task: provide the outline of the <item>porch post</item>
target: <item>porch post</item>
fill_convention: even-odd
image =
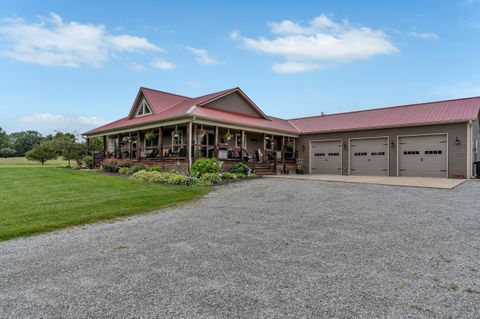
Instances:
[[[281,145],[281,157],[283,164],[285,161],[285,136],[282,136]]]
[[[192,163],[192,156],[191,152],[192,144],[192,122],[190,121],[187,128],[188,132],[187,131],[188,141],[188,148],[187,152],[188,156],[188,169],[190,170]]]
[[[103,146],[104,158],[108,157],[107,156],[107,136],[105,135],[103,135]]]
[[[140,152],[140,148],[141,138],[140,131],[137,131],[137,135],[136,148],[136,159],[139,160],[140,160],[141,155]]]
[[[266,133],[264,133],[263,136],[263,161],[261,162],[266,162]]]
[[[160,127],[159,129],[158,142],[158,146],[159,158],[162,159],[163,153],[163,127]]]
[[[242,162],[244,158],[244,147],[245,143],[244,141],[245,137],[245,133],[244,130],[241,130],[241,151],[240,153]]]
[[[217,158],[218,158],[219,152],[218,153],[219,149],[219,127],[217,126],[215,126],[215,130],[214,145],[214,157]]]
[[[120,134],[118,134],[117,139],[117,151],[116,149],[117,154],[117,158],[121,159],[121,138]]]

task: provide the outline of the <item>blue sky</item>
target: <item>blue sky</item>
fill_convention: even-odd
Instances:
[[[480,0],[423,1],[296,1],[291,3],[275,1],[41,1],[18,1],[3,1],[0,5],[0,126],[9,132],[34,128],[45,134],[56,130],[83,131],[126,115],[140,85],[190,96],[196,96],[239,85],[267,114],[288,118],[434,100],[480,95]]]

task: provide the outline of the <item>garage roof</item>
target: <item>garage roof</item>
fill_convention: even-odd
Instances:
[[[466,122],[477,119],[480,111],[480,97],[473,97],[471,98],[466,98],[433,102],[398,106],[326,115],[299,118],[288,120],[302,133],[320,133],[327,132],[357,130],[392,127],[403,126],[413,126],[460,122]]]

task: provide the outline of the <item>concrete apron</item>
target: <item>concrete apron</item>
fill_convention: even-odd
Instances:
[[[318,175],[314,174],[302,175],[280,175],[264,176],[270,178],[298,179],[303,180],[311,180],[324,181],[337,182],[360,183],[374,184],[395,186],[416,187],[451,189],[465,182],[465,179],[430,178],[426,177],[404,177],[382,176],[362,176],[340,175],[323,175],[325,174]]]

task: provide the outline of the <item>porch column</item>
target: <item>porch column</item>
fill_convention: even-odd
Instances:
[[[116,149],[117,158],[121,159],[121,138],[120,134],[118,134],[117,139],[117,151]]]
[[[242,161],[243,161],[244,157],[244,152],[245,138],[245,134],[244,130],[241,130],[241,151],[240,153]]]
[[[140,160],[140,154],[141,156],[140,152],[141,148],[140,149],[141,139],[140,131],[137,131],[137,135],[136,148],[136,159],[139,160]]]
[[[103,137],[103,146],[104,158],[108,157],[107,156],[107,152],[108,148],[107,143],[107,137],[105,134]]]
[[[187,127],[188,145],[187,153],[188,159],[188,169],[190,170],[192,163],[192,156],[191,152],[192,144],[192,122],[189,122]]]
[[[159,158],[162,159],[163,153],[163,129],[161,126],[159,129],[158,142],[158,146]]]
[[[263,154],[263,158],[262,162],[266,162],[266,135],[264,132],[263,137],[263,151],[262,149]]]
[[[219,127],[217,126],[215,126],[215,130],[214,145],[214,157],[217,158],[218,158],[219,152],[218,153],[219,149]]]
[[[88,157],[90,145],[90,138],[87,137],[86,140],[86,154]]]
[[[285,136],[282,136],[281,145],[281,159],[284,164],[285,161],[285,140],[286,142]]]

